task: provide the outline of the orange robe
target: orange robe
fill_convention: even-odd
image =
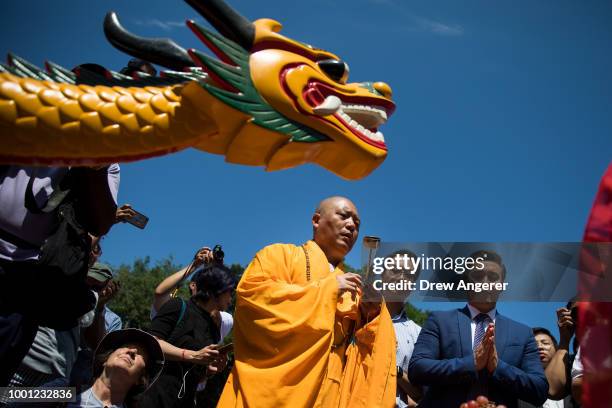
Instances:
[[[254,408],[300,407],[341,408],[390,408],[395,406],[396,380],[395,352],[396,348],[395,335],[390,317],[384,305],[379,316],[353,333],[353,328],[359,319],[358,298],[353,299],[348,292],[339,298],[336,276],[343,273],[341,265],[331,272],[326,256],[316,243],[309,241],[305,245],[310,266],[310,281],[307,276],[306,257],[303,248],[294,245],[277,244],[266,247],[257,254],[246,270],[237,288],[234,334],[235,363],[218,404],[219,408],[247,407]]]

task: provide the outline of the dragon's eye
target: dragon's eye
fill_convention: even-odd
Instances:
[[[316,62],[323,72],[329,77],[335,81],[342,83],[346,83],[349,73],[349,67],[344,61],[332,59],[327,59]]]

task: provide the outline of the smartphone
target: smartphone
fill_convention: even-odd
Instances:
[[[141,229],[144,229],[147,224],[149,220],[149,218],[143,214],[133,209],[131,210],[133,210],[135,214],[131,217],[126,219],[125,221]]]
[[[218,350],[220,354],[226,354],[233,351],[234,348],[233,343],[229,343],[229,344],[224,345],[217,349]]]

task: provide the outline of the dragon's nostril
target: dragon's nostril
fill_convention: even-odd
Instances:
[[[392,96],[392,90],[390,86],[387,83],[383,82],[377,82],[373,84],[374,89],[380,93],[385,97],[390,99]]]

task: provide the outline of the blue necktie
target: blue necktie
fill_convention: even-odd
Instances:
[[[474,351],[482,341],[485,335],[486,329],[489,323],[490,319],[488,315],[484,313],[479,313],[474,319],[476,326],[474,335],[473,346]]]

